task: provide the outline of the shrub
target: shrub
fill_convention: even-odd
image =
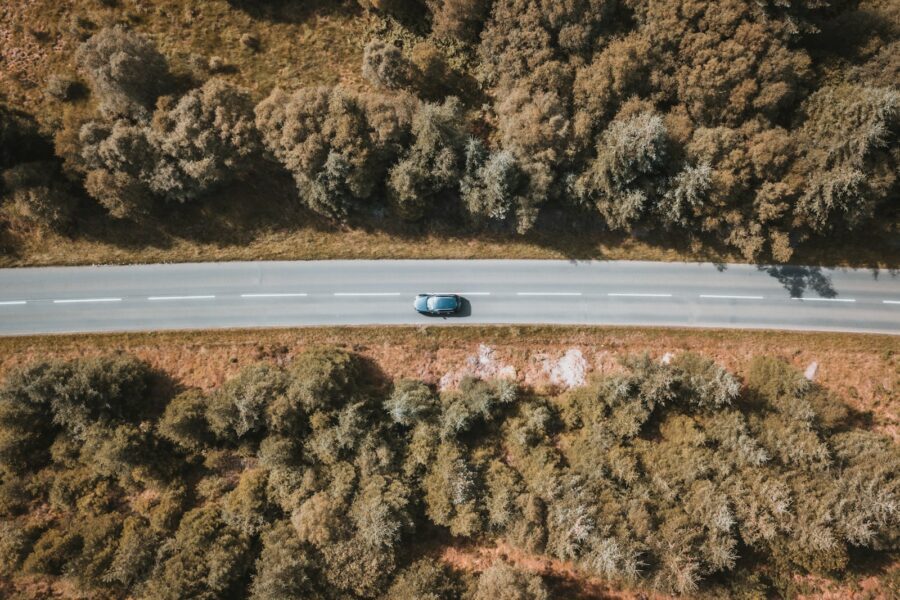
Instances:
[[[169,402],[164,413],[158,422],[157,427],[160,435],[176,444],[189,452],[198,452],[211,443],[212,437],[206,418],[208,399],[198,390],[189,390],[178,395]]]
[[[384,598],[394,600],[453,600],[462,597],[463,591],[460,579],[443,563],[434,559],[423,558],[418,560],[407,567],[399,573]]]
[[[148,38],[120,27],[102,29],[78,48],[75,58],[79,68],[88,79],[94,92],[99,97],[102,112],[109,117],[128,116],[146,116],[156,99],[169,84],[169,74],[167,62]]]
[[[214,599],[228,594],[249,568],[249,540],[242,534],[222,521],[218,507],[207,506],[192,510],[185,514],[174,537],[161,548],[156,567],[147,584],[147,594],[151,597],[163,599],[173,599],[189,597],[201,599]]]
[[[402,426],[412,426],[421,421],[427,420],[436,415],[439,409],[434,392],[424,383],[413,380],[402,380],[396,383],[392,394],[385,402],[384,407],[392,421]]]
[[[262,434],[266,429],[266,408],[285,392],[286,384],[283,373],[278,369],[262,364],[246,367],[237,375],[229,380],[210,397],[207,412],[207,417],[211,431],[220,439],[234,441],[248,436]]]
[[[540,576],[517,569],[502,561],[498,561],[480,574],[475,588],[473,600],[546,600],[550,598],[549,593]]]
[[[254,600],[277,600],[285,598],[306,598],[313,600],[327,596],[320,592],[311,573],[315,565],[308,548],[301,543],[290,523],[284,520],[276,523],[262,537],[262,551],[256,563],[256,572],[250,590],[250,597]]]
[[[311,413],[317,410],[325,410],[337,408],[351,400],[358,391],[362,374],[359,358],[345,351],[334,349],[316,349],[305,352],[296,358],[289,371],[290,380],[287,395],[306,411]]]
[[[320,88],[301,89],[289,95],[278,88],[256,108],[256,121],[267,147],[294,177],[303,202],[315,211],[333,218],[344,219],[359,202],[368,199],[383,179],[389,165],[406,136],[408,125],[408,114],[403,102],[376,101],[341,89]]]
[[[385,89],[398,89],[408,84],[411,76],[410,65],[397,47],[382,40],[373,39],[366,45],[364,50],[362,72],[364,78],[374,86]]]
[[[410,220],[418,220],[426,214],[434,198],[441,193],[450,189],[459,179],[464,142],[462,126],[462,108],[458,99],[450,97],[441,104],[421,103],[413,118],[412,125],[413,144],[390,171],[388,189],[401,216]]]

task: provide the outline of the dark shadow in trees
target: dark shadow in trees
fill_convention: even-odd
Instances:
[[[306,21],[314,14],[358,13],[362,12],[360,5],[354,0],[227,0],[231,6],[246,13],[254,19],[280,23],[300,23]]]
[[[802,298],[807,290],[815,291],[820,296],[824,298],[835,298],[838,294],[832,285],[830,277],[822,273],[821,267],[810,267],[786,265],[781,266],[769,265],[757,265],[758,270],[764,271],[779,281],[792,297]]]

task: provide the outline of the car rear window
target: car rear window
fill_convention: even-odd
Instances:
[[[456,302],[455,298],[451,297],[436,297],[431,299],[431,310],[445,310],[452,309],[456,307]]]

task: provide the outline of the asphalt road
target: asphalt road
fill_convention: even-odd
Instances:
[[[804,267],[637,262],[520,261],[355,261],[211,263],[109,267],[81,267],[0,269],[0,335],[214,328],[378,324],[474,324],[501,323],[592,324],[849,331],[900,334],[900,272]],[[467,299],[462,315],[446,319],[415,314],[411,303],[416,292],[456,292]]]

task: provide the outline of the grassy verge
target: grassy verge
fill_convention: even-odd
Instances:
[[[317,345],[340,345],[371,357],[392,377],[413,377],[435,382],[452,381],[486,358],[489,370],[512,366],[520,383],[540,388],[550,385],[547,368],[567,352],[576,349],[584,356],[588,372],[601,373],[616,369],[620,356],[646,352],[658,358],[668,353],[695,352],[709,356],[739,375],[744,373],[751,357],[763,354],[780,356],[803,371],[816,362],[815,380],[846,400],[852,407],[869,414],[874,428],[900,440],[900,358],[895,337],[878,335],[758,331],[604,327],[492,326],[488,327],[346,327],[240,330],[0,338],[0,377],[11,368],[45,358],[65,358],[120,352],[132,353],[167,372],[185,385],[212,389],[246,364],[259,360],[283,363],[305,348]]]

